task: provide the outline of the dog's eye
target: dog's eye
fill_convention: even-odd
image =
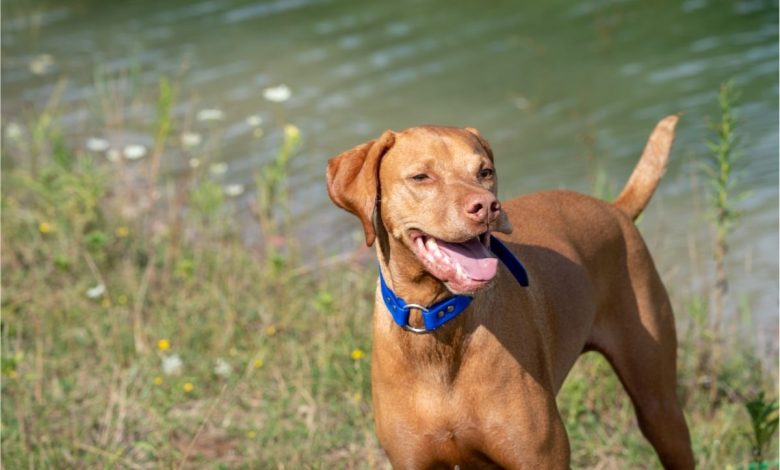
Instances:
[[[429,179],[429,177],[428,175],[424,173],[420,173],[412,176],[411,177],[412,180],[419,182],[425,181]]]
[[[481,179],[486,179],[492,177],[494,174],[494,170],[491,168],[484,168],[480,171],[479,175]]]

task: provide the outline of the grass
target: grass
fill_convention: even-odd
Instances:
[[[99,153],[79,150],[63,136],[58,126],[57,95],[3,142],[2,207],[2,457],[5,468],[383,468],[387,466],[374,434],[370,402],[369,327],[375,277],[372,264],[320,262],[319,270],[304,270],[287,214],[289,164],[305,138],[296,127],[277,122],[280,149],[256,175],[255,220],[247,222],[206,164],[219,163],[215,143],[183,149],[174,136],[191,131],[192,119],[172,117],[177,83],[163,79],[152,93],[159,113],[147,129],[154,146],[149,158],[109,162]],[[711,404],[708,359],[712,352],[707,295],[677,306],[680,329],[680,393],[691,429],[699,468],[777,468],[777,378],[739,338],[718,342],[723,352],[716,376],[718,394]],[[606,363],[596,355],[586,355],[575,368],[558,400],[571,439],[574,468],[647,468],[656,466],[653,451],[639,433],[630,403]],[[242,237],[242,226],[254,224],[267,242],[249,245]],[[184,171],[173,176],[161,170],[163,162],[178,159]],[[124,120],[95,119],[115,127]]]

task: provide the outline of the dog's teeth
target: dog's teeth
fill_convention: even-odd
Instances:
[[[444,256],[444,255],[439,248],[437,243],[436,243],[435,239],[431,238],[429,238],[426,242],[425,244],[429,252],[433,254],[435,258],[440,259]]]
[[[419,237],[415,239],[415,242],[419,250],[424,250],[425,246],[425,241],[424,243],[423,237]]]
[[[452,263],[455,267],[455,272],[458,279],[462,281],[470,281],[471,279],[468,275],[463,267],[463,266],[456,262]]]
[[[461,265],[457,263],[454,263],[456,274],[459,278],[464,279],[465,277],[465,273]]]

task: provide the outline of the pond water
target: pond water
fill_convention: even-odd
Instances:
[[[239,0],[101,2],[10,0],[3,2],[2,29],[3,125],[45,102],[62,76],[68,78],[63,96],[64,124],[78,142],[84,142],[86,129],[95,128],[96,112],[110,100],[94,85],[104,77],[125,77],[118,100],[133,87],[155,89],[162,75],[181,81],[177,114],[192,116],[200,109],[222,110],[219,154],[229,163],[221,182],[251,185],[253,172],[271,158],[281,138],[280,120],[299,126],[305,143],[293,162],[293,207],[301,233],[310,233],[319,254],[330,254],[356,247],[359,224],[327,200],[323,174],[327,159],[390,128],[399,130],[419,123],[478,127],[494,148],[504,198],[546,188],[569,188],[591,193],[599,174],[607,175],[613,195],[620,191],[656,121],[669,113],[683,113],[671,166],[640,224],[667,284],[680,298],[711,283],[710,238],[702,194],[705,185],[696,162],[707,154],[708,120],[716,118],[718,85],[732,78],[742,94],[738,110],[743,154],[737,190],[749,192],[739,204],[742,214],[730,242],[731,293],[751,305],[770,349],[776,348],[778,297],[778,13],[777,1],[596,1],[494,2],[401,0],[392,2],[310,0],[243,1]],[[153,122],[154,102],[144,102],[124,109],[126,122]],[[292,95],[281,104],[263,98],[264,89],[284,84]],[[128,123],[120,139],[149,143],[148,126],[135,129]],[[192,129],[207,134],[212,125],[194,121]],[[264,121],[265,136],[257,139],[257,117]]]

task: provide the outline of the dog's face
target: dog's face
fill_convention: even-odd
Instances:
[[[487,285],[496,275],[497,261],[489,251],[489,231],[511,232],[511,227],[496,197],[497,181],[491,149],[475,130],[427,126],[408,129],[399,133],[385,132],[380,138],[343,153],[331,160],[328,167],[328,191],[335,203],[358,216],[362,221],[368,245],[372,244],[376,236],[372,218],[376,207],[393,249],[411,253],[410,259],[446,285],[451,292],[471,293]]]

